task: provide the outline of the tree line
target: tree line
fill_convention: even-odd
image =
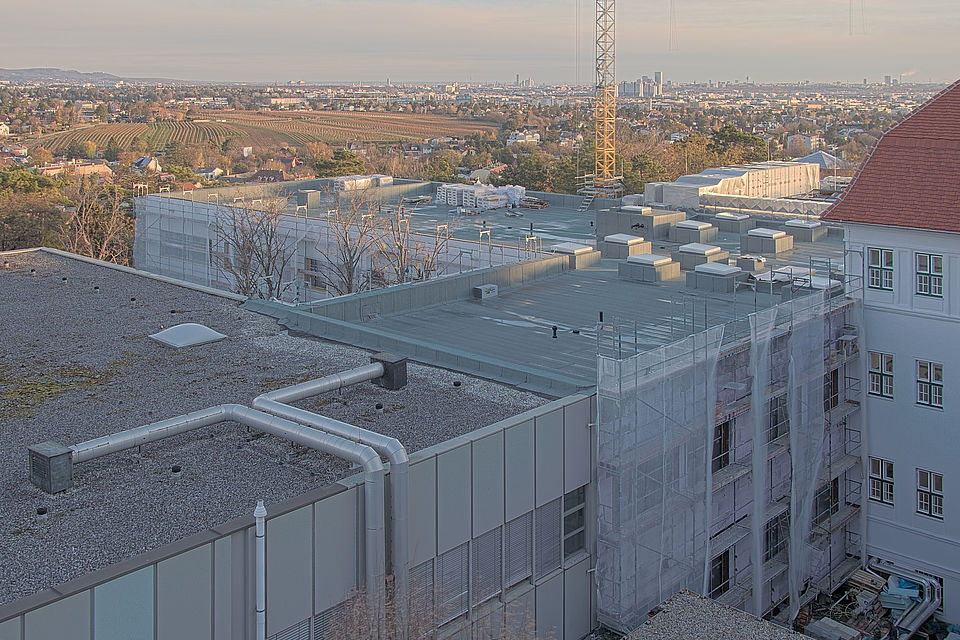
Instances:
[[[54,180],[18,167],[0,169],[0,251],[12,250],[42,246],[59,248],[81,255],[125,265],[131,265],[134,228],[131,197],[133,177],[112,182],[102,182],[95,176],[59,176]]]

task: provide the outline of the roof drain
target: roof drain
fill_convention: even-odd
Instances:
[[[385,607],[384,594],[385,567],[384,494],[384,468],[379,456],[371,447],[305,426],[237,404],[224,404],[80,443],[69,447],[61,447],[53,443],[43,443],[45,448],[64,450],[69,453],[65,460],[58,450],[48,459],[57,465],[53,470],[70,478],[72,484],[72,464],[88,461],[106,455],[222,422],[232,421],[362,465],[364,472],[365,554],[366,584],[372,628],[382,631]],[[31,480],[36,484],[37,465],[40,461],[36,457],[41,445],[30,448]]]
[[[937,580],[914,571],[904,569],[891,562],[872,557],[868,566],[875,570],[905,578],[919,584],[923,587],[923,599],[910,608],[895,622],[895,626],[899,631],[898,640],[907,640],[912,637],[921,626],[935,613],[942,603],[942,597],[939,584]]]
[[[386,388],[399,389],[406,385],[406,359],[382,353],[372,356],[373,362],[369,365],[262,394],[252,402],[255,408],[368,446],[387,458],[390,464],[392,553],[396,610],[396,638],[406,639],[409,601],[408,518],[408,455],[399,440],[296,407],[290,406],[289,403],[366,381],[375,381]]]

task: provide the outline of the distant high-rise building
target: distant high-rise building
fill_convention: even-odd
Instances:
[[[520,86],[520,77],[519,73],[517,74],[516,75],[516,83],[515,81],[516,86]]]
[[[892,84],[892,77],[889,75],[885,75],[884,78],[884,85],[888,86]]]
[[[654,74],[654,81],[656,86],[655,95],[658,96],[662,95],[663,85],[663,71],[656,71]]]

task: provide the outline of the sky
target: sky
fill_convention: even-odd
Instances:
[[[592,83],[594,0],[188,0],[161,0],[151,3],[126,0],[44,0],[3,0],[0,4],[0,68],[50,67],[111,73],[126,77],[156,77],[198,81],[274,82],[296,80],[311,82],[452,82],[512,82],[518,73],[539,83]],[[960,1],[948,0],[674,0],[676,47],[670,48],[670,0],[618,0],[617,5],[617,78],[628,81],[661,69],[665,78],[680,81],[736,80],[773,81],[880,81],[885,74],[913,81],[949,82],[960,78]]]

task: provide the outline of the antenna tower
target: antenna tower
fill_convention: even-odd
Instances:
[[[617,91],[615,69],[615,0],[597,0],[596,19],[596,72],[595,105],[596,149],[595,174],[584,176],[584,186],[579,190],[585,197],[580,207],[581,212],[587,210],[595,197],[619,197],[623,192],[622,177],[617,175],[616,166],[615,132],[616,114],[616,97]]]

